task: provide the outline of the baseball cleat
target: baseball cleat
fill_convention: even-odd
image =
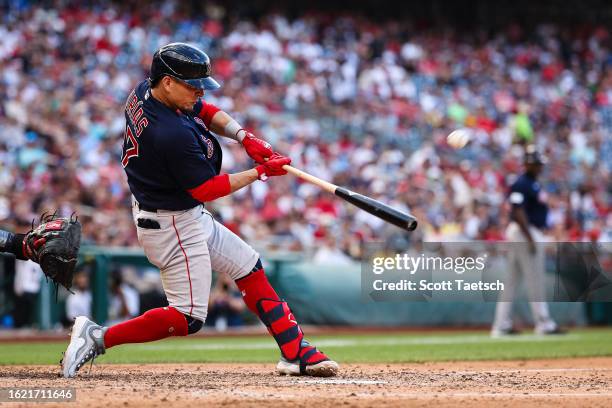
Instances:
[[[104,334],[107,329],[99,325],[84,316],[80,316],[76,318],[72,329],[70,342],[62,360],[61,361],[62,373],[65,378],[71,378],[75,377],[79,369],[86,363],[96,358],[97,356],[105,353],[104,340]]]
[[[561,328],[557,326],[553,328],[545,330],[538,328],[535,329],[535,334],[538,335],[563,335],[567,334],[567,330]]]
[[[320,377],[329,377],[334,376],[338,373],[339,366],[335,361],[331,360],[323,353],[319,351],[313,346],[310,345],[306,340],[302,340],[300,351],[300,358],[295,360],[288,360],[282,357],[277,365],[277,371],[282,375],[295,375],[293,376],[306,375]]]
[[[512,328],[504,329],[493,329],[491,332],[491,337],[494,338],[498,338],[502,337],[519,335],[522,333],[517,329],[513,327]]]

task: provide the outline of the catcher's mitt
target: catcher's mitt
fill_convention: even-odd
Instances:
[[[29,259],[40,264],[41,268],[47,277],[51,279],[56,285],[62,284],[67,290],[71,289],[81,238],[81,225],[76,217],[60,218],[54,214],[49,216],[42,214],[40,224],[25,235],[23,243],[24,253]]]

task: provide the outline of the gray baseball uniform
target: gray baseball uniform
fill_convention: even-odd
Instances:
[[[525,281],[535,324],[536,333],[545,333],[555,330],[558,325],[551,319],[547,303],[543,301],[545,294],[545,256],[542,245],[536,245],[535,253],[530,252],[527,246],[527,238],[516,221],[512,221],[506,231],[506,239],[511,242],[525,243],[525,246],[516,246],[510,250],[508,258],[508,271],[504,285],[505,289],[498,300],[492,331],[493,335],[512,329],[512,302],[521,279]],[[530,235],[535,243],[545,241],[545,237],[541,230],[545,228],[548,208],[542,199],[541,186],[534,177],[525,172],[512,184],[509,199],[512,206],[521,208],[525,213],[529,227]]]
[[[206,317],[211,284],[211,270],[226,273],[234,280],[241,278],[251,271],[259,258],[259,254],[237,236],[213,218],[202,204],[184,211],[166,211],[148,212],[140,209],[138,203],[134,200],[133,217],[137,227],[138,239],[149,261],[160,269],[162,282],[169,304],[183,313],[204,321]],[[138,227],[139,220],[150,220],[159,225],[159,229]],[[141,226],[148,224],[141,221]]]
[[[251,247],[214,219],[201,203],[189,194],[188,190],[200,186],[220,173],[222,157],[222,151],[219,143],[200,118],[195,115],[174,111],[151,96],[150,83],[144,81],[135,88],[126,105],[126,132],[122,161],[133,197],[133,215],[140,242],[149,261],[160,269],[163,285],[169,304],[186,315],[202,321],[206,318],[212,270],[222,273],[227,273],[235,280],[248,274],[256,264],[259,256]]]

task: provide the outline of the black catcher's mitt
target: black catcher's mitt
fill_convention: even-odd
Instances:
[[[25,255],[33,261],[39,263],[45,275],[57,285],[61,285],[70,290],[77,261],[77,257],[80,246],[81,234],[81,225],[76,217],[64,218],[57,217],[54,215],[42,215],[39,225],[25,235],[23,246]]]

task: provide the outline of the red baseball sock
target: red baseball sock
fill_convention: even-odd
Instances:
[[[109,348],[117,345],[129,343],[141,343],[154,341],[173,336],[186,336],[188,333],[188,328],[187,321],[184,315],[173,307],[163,307],[149,310],[142,315],[133,319],[120,323],[109,328],[106,332],[104,338],[105,347]]]
[[[266,326],[269,332],[275,339],[281,350],[282,355],[289,360],[296,360],[299,356],[301,342],[303,338],[303,334],[296,320],[286,302],[280,300],[277,294],[268,281],[263,269],[260,269],[243,278],[236,280],[236,284],[241,291],[245,303],[249,309],[259,317]]]
[[[251,311],[258,315],[257,306],[258,301],[263,298],[275,300],[280,300],[280,299],[275,291],[268,281],[263,268],[235,281],[242,294],[244,302]]]

